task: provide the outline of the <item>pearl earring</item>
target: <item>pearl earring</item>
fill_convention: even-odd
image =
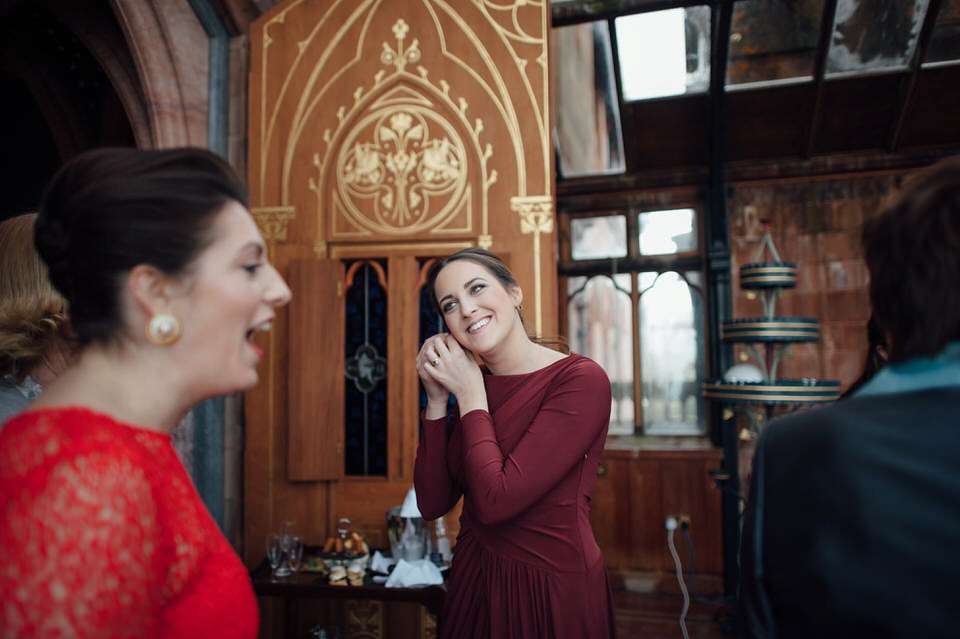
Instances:
[[[171,312],[154,314],[148,322],[146,328],[146,335],[151,343],[158,345],[167,345],[171,344],[177,340],[181,333],[182,325],[178,316]]]

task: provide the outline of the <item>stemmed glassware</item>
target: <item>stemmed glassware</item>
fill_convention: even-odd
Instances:
[[[303,544],[300,538],[294,535],[288,535],[285,537],[287,562],[291,574],[295,574],[300,568],[303,552]]]
[[[286,521],[282,523],[281,531],[268,534],[266,542],[267,557],[274,578],[289,576],[299,570],[303,552],[302,540],[291,532],[292,522]]]

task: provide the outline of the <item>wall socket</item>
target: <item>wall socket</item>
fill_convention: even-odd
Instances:
[[[675,523],[676,527],[683,528],[689,528],[691,523],[690,515],[685,513],[678,514],[669,514],[665,517],[668,521],[672,519]]]

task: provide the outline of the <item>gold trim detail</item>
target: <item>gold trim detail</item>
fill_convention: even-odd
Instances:
[[[379,639],[384,636],[383,603],[379,601],[348,599],[345,603],[346,615],[344,636],[353,639]]]
[[[552,233],[554,229],[553,208],[553,198],[549,195],[540,195],[536,196],[515,196],[511,198],[511,209],[520,215],[520,226],[523,234],[533,234],[533,243],[535,302],[535,325],[538,336],[542,333],[542,299],[540,235]]]
[[[295,206],[269,206],[267,207],[254,207],[250,209],[251,214],[260,229],[261,233],[266,241],[287,241],[289,223],[295,216]]]

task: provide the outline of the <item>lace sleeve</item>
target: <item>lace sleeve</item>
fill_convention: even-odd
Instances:
[[[96,447],[67,456],[52,456],[18,476],[22,481],[5,480],[2,492],[8,495],[0,520],[0,637],[52,637],[99,638],[150,636],[161,606],[165,566],[155,499],[143,466],[133,453],[101,441]]]

